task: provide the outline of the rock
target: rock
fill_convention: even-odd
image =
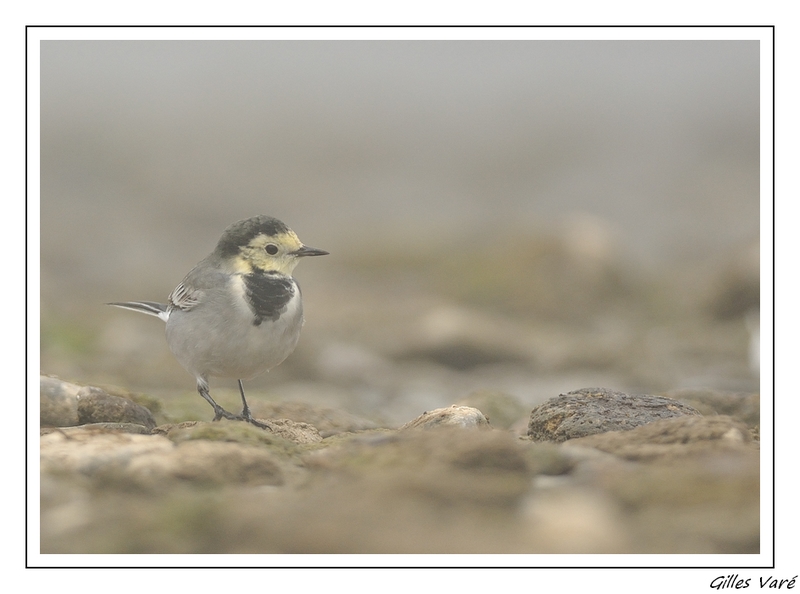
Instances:
[[[585,388],[552,398],[532,410],[527,434],[533,441],[549,441],[562,442],[567,440],[610,431],[626,430],[661,419],[685,415],[701,415],[697,410],[676,400],[662,396],[644,395],[630,395],[602,388]]]
[[[89,386],[85,386],[78,391],[77,398],[77,408],[79,424],[110,422],[115,423],[132,423],[142,425],[151,429],[156,428],[156,423],[151,412],[146,408],[125,398],[111,395],[99,388]]]
[[[322,437],[317,429],[313,426],[307,423],[297,422],[287,419],[260,419],[262,423],[266,424],[271,432],[279,436],[299,444],[316,443],[322,441]]]
[[[466,428],[484,428],[489,427],[489,423],[485,416],[477,409],[466,406],[452,405],[449,407],[436,409],[432,411],[425,412],[415,419],[403,425],[399,430],[414,429],[418,428],[427,429],[445,426],[452,426]]]
[[[77,395],[82,386],[63,381],[53,376],[40,375],[40,427],[63,427],[79,425]]]
[[[237,484],[256,485],[281,485],[284,481],[281,470],[273,453],[266,449],[242,444],[213,442],[202,440],[195,440],[179,443],[175,451],[171,472],[174,477],[188,481],[221,485]]]
[[[87,431],[93,431],[99,433],[115,432],[148,435],[152,434],[152,430],[144,425],[132,423],[92,423],[83,425],[68,427],[44,427],[40,429],[40,435],[46,435],[55,432],[59,432],[68,436],[73,433]]]
[[[192,481],[201,484],[283,484],[282,473],[273,453],[266,448],[240,443],[194,440],[176,443],[160,435],[137,435],[115,432],[100,432],[82,427],[70,432],[54,432],[41,438],[40,455],[43,474],[62,474],[66,472],[75,472],[93,480],[101,487],[117,486],[126,489],[132,486],[140,489],[160,491],[168,480]]]
[[[756,393],[725,392],[720,390],[702,389],[681,389],[667,392],[663,395],[677,400],[696,408],[702,415],[727,415],[743,422],[749,426],[754,427],[760,424],[760,395]]]
[[[42,475],[72,473],[91,478],[120,477],[130,472],[131,465],[142,467],[141,461],[147,456],[156,454],[155,460],[165,460],[172,455],[175,445],[164,437],[100,431],[83,427],[77,427],[70,430],[55,431],[40,437],[40,455]],[[150,468],[146,471],[152,475],[154,471]]]
[[[281,419],[293,421],[297,423],[305,423],[314,427],[323,438],[343,432],[361,431],[376,428],[376,424],[371,421],[343,411],[329,408],[318,407],[298,402],[288,402],[274,403],[256,401],[252,406],[253,414],[262,419]]]
[[[174,441],[179,442],[190,440],[205,440],[223,442],[234,442],[267,445],[274,445],[283,440],[297,444],[307,444],[321,442],[322,438],[316,428],[306,423],[298,423],[285,419],[257,419],[268,426],[266,430],[242,421],[233,421],[223,420],[215,422],[192,421],[175,424],[162,425],[154,429],[154,433],[165,435]]]
[[[65,427],[101,423],[116,423],[142,425],[149,430],[157,426],[152,414],[147,408],[124,397],[112,395],[100,388],[91,386],[81,386],[63,381],[56,377],[41,375],[40,380],[40,427]]]
[[[570,440],[565,443],[565,447],[576,446],[589,446],[631,460],[643,461],[658,459],[680,458],[686,456],[730,450],[737,451],[758,450],[746,425],[726,416],[707,417],[687,415],[656,421],[627,431],[613,431]]]
[[[552,466],[549,454],[540,462],[531,452],[530,445],[519,441],[505,431],[465,431],[449,425],[436,431],[385,431],[354,435],[344,438],[337,436],[333,446],[325,450],[314,451],[307,456],[308,466],[322,471],[309,478],[321,486],[342,471],[351,478],[347,481],[337,481],[331,488],[341,494],[359,486],[375,494],[381,493],[370,505],[375,505],[373,512],[387,517],[386,509],[394,510],[409,503],[416,505],[474,505],[480,514],[490,509],[512,510],[529,488],[531,478],[538,469]],[[333,498],[333,493],[323,488],[317,494],[309,493],[314,498],[325,497],[326,490]]]

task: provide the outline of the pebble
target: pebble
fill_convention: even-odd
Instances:
[[[415,429],[428,429],[440,427],[454,426],[464,428],[488,428],[489,422],[480,410],[469,406],[451,405],[451,406],[437,409],[425,412],[418,417],[400,427],[400,430]]]
[[[610,431],[626,430],[661,419],[685,415],[701,415],[696,409],[681,402],[667,397],[650,395],[631,395],[603,388],[584,388],[550,399],[532,410],[529,421],[527,434],[533,441],[549,441],[562,442],[567,440]]]

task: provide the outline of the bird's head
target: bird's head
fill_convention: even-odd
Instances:
[[[236,272],[247,274],[259,271],[274,271],[290,276],[300,258],[307,256],[328,255],[327,251],[304,246],[295,233],[279,220],[268,216],[262,215],[240,221],[227,228],[223,234],[214,252],[214,256],[231,263]]]

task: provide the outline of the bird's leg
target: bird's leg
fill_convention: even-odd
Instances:
[[[201,378],[197,378],[197,389],[200,395],[214,408],[215,414],[213,421],[217,421],[223,418],[234,420],[238,419],[238,417],[228,412],[215,402],[211,396],[210,397],[208,382]]]
[[[243,408],[241,413],[240,418],[258,427],[267,430],[268,426],[258,421],[252,417],[249,407],[246,401],[242,380],[238,380],[238,383],[242,400]]]
[[[243,406],[241,415],[243,419],[248,421],[252,418],[248,404],[247,404],[243,387],[243,383],[241,379],[238,379],[238,384],[242,401]]]

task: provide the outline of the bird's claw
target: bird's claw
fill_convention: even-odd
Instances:
[[[241,420],[241,417],[230,413],[221,407],[215,408],[215,416],[213,421],[218,421],[223,418],[230,420]]]
[[[268,429],[268,426],[252,417],[249,408],[245,408],[239,416],[238,418],[262,429]]]
[[[269,429],[269,426],[251,417],[251,418],[245,420],[257,427],[258,427],[262,429]]]
[[[215,409],[215,416],[213,421],[218,421],[223,418],[230,420],[235,420],[247,422],[262,429],[267,429],[270,427],[252,417],[249,410],[243,410],[242,414],[236,415],[230,413],[221,407]]]

